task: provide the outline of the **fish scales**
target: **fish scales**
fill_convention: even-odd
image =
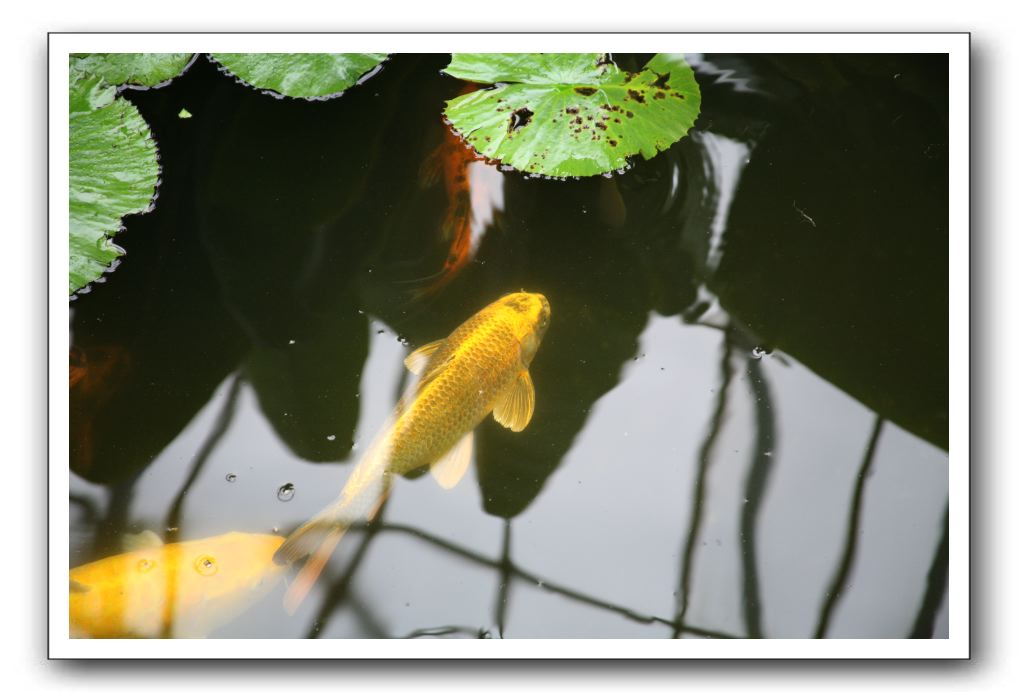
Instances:
[[[454,331],[431,357],[410,407],[398,419],[393,427],[389,468],[392,472],[405,473],[432,462],[450,449],[456,442],[480,423],[521,370],[519,343],[511,324],[512,315],[489,307],[477,314]],[[442,370],[432,379],[428,379],[438,367]]]

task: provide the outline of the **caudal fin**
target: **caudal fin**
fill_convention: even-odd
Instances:
[[[321,544],[308,559],[286,591],[283,601],[284,607],[289,614],[293,615],[317,581],[321,573],[346,530],[346,526],[337,526],[327,533]]]
[[[294,531],[274,553],[273,560],[278,564],[287,565],[309,556],[284,595],[284,606],[289,614],[293,614],[309,593],[350,525],[358,521],[372,521],[389,495],[389,484],[385,479],[373,498],[373,502],[364,504],[362,508],[357,507],[358,502],[352,502],[350,497],[343,497]],[[364,500],[363,492],[359,499]]]

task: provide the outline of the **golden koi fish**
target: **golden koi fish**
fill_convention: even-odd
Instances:
[[[284,565],[311,555],[285,595],[284,605],[292,613],[310,590],[346,529],[352,524],[371,520],[388,496],[393,476],[428,466],[441,486],[449,489],[461,479],[468,467],[473,453],[473,429],[491,412],[497,422],[518,433],[530,422],[535,406],[535,391],[528,369],[549,323],[550,307],[544,295],[521,292],[506,295],[480,311],[442,340],[424,345],[405,358],[405,366],[420,378],[403,397],[391,417],[365,453],[337,500],[294,532],[276,552],[275,560]]]
[[[163,545],[154,533],[147,531],[133,541],[137,549],[70,569],[70,631],[72,637],[116,638],[155,637],[197,638],[207,636],[211,631],[228,622],[269,592],[285,571],[273,562],[272,555],[284,540],[281,536],[238,533],[234,532],[206,539]]]

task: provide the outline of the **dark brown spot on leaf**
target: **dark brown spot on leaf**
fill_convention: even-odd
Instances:
[[[613,139],[608,139],[609,143],[612,147],[616,147],[618,143],[617,142],[617,141]]]
[[[599,121],[595,123],[596,127],[597,127],[602,130],[606,130],[607,126],[601,121]]]
[[[630,88],[627,92],[628,96],[634,100],[640,103],[645,103],[645,99],[643,95],[639,92]]]
[[[597,89],[593,87],[575,87],[575,91],[580,94],[584,96],[590,96],[596,93]]]
[[[660,74],[656,80],[652,84],[652,86],[662,89],[668,87],[667,83],[670,77],[670,72],[668,73]]]
[[[659,90],[654,93],[654,99],[661,99],[665,98],[665,94],[664,91]]]
[[[532,111],[525,106],[514,111],[511,116],[509,126],[509,132],[511,133],[529,124],[533,115]]]
[[[629,118],[633,118],[634,116],[632,112],[630,111],[626,111],[626,116]]]
[[[579,108],[576,106],[570,106],[565,108],[565,112],[569,114],[576,114],[579,112]]]

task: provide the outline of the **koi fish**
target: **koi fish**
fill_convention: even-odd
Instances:
[[[309,592],[348,526],[372,519],[389,495],[393,476],[429,466],[434,479],[444,488],[454,487],[465,474],[473,454],[473,429],[491,412],[497,422],[517,433],[529,424],[535,407],[535,390],[528,370],[547,328],[550,316],[550,305],[542,294],[520,292],[506,295],[475,314],[444,339],[421,346],[405,359],[406,368],[421,378],[411,385],[352,473],[337,500],[292,533],[275,554],[275,561],[286,565],[311,555],[284,596],[284,605],[291,614]]]
[[[441,176],[448,204],[441,224],[440,240],[449,244],[447,254],[442,266],[436,273],[417,282],[431,282],[414,292],[415,299],[434,295],[443,289],[469,262],[472,256],[473,219],[470,177],[467,166],[481,159],[469,145],[459,137],[447,126],[444,131],[443,141],[422,163],[420,173],[422,187],[431,187]],[[468,93],[478,87],[469,83],[460,93]]]
[[[92,466],[94,450],[93,427],[100,412],[122,384],[126,375],[132,368],[131,352],[119,345],[90,346],[87,351],[76,346],[71,347],[69,355],[69,383],[71,418],[71,469],[80,475],[87,476]]]
[[[210,538],[164,545],[154,533],[148,531],[124,541],[127,552],[70,569],[70,631],[72,637],[115,638],[158,637],[201,638],[228,622],[266,595],[282,577],[284,570],[273,562],[272,555],[284,540],[281,536],[233,532]]]
[[[83,351],[76,347],[71,346],[69,356],[69,382],[70,388],[74,388],[81,380],[85,375],[87,371],[87,363],[85,355]]]

